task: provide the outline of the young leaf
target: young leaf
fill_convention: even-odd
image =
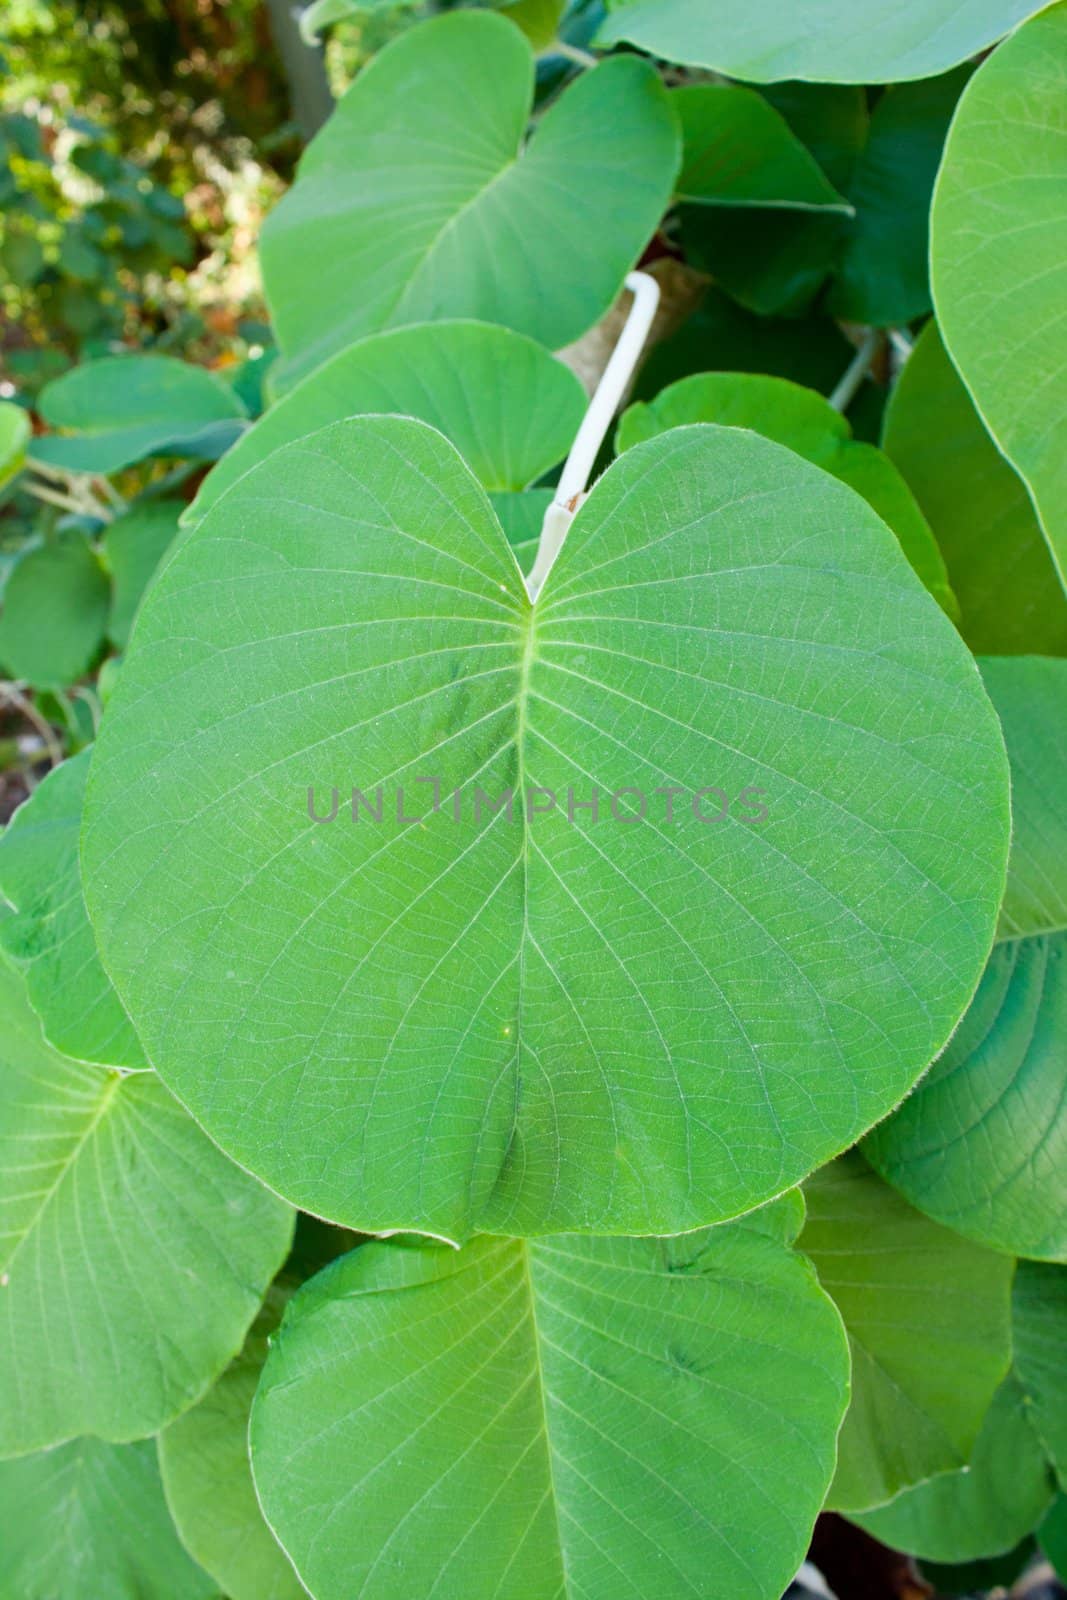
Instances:
[[[207,369],[166,356],[141,354],[97,359],[79,365],[44,387],[36,404],[43,419],[60,433],[35,437],[30,450],[31,458],[72,473],[110,474],[151,455],[165,453],[211,456],[227,447],[242,430],[245,408],[231,387]]]
[[[153,1441],[117,1446],[82,1437],[60,1447],[12,1461],[0,1461],[0,1523],[3,1527],[4,1570],[0,1588],[5,1600],[144,1600],[214,1600],[218,1592],[208,1575],[195,1565],[178,1540],[163,1498]]]
[[[303,157],[296,184],[269,218],[260,240],[264,282],[285,360],[281,383],[288,386],[342,348],[378,329],[445,317],[475,317],[514,328],[555,349],[577,338],[608,308],[659,220],[674,187],[680,142],[667,94],[650,65],[631,55],[610,60],[578,79],[540,120],[525,149],[522,144],[532,102],[534,61],[520,30],[494,13],[463,11],[432,19],[400,35],[365,67]]]
[[[78,860],[78,846],[86,778],[91,752],[87,749],[50,772],[18,810],[0,838],[0,893],[16,912],[0,921],[0,946],[25,972],[28,997],[40,1020],[43,1036],[56,1050],[81,1061],[129,1069],[146,1068],[144,1052],[130,1022],[100,964],[83,897]]]
[[[149,593],[93,757],[83,838],[85,890],[106,965],[154,1063],[225,1149],[307,1210],[372,1231],[408,1226],[452,1237],[482,1231],[676,1231],[754,1207],[846,1145],[897,1101],[949,1037],[982,970],[1003,886],[1008,779],[999,728],[968,651],[907,566],[892,535],[859,496],[776,444],[736,429],[686,427],[625,452],[584,502],[535,608],[484,493],[448,442],[422,422],[352,418],[277,452],[237,483],[180,546]],[[488,812],[479,800],[511,789],[519,803]]]
[[[1064,1366],[1064,1351],[1067,1344],[1067,1268],[1031,1261],[1020,1261],[1014,1286],[1013,1303],[1016,1372],[1029,1401],[1031,1422],[1057,1473],[1061,1487],[1067,1488],[1067,1373]]]
[[[932,318],[923,330],[893,390],[886,410],[883,447],[910,485],[938,540],[961,611],[961,632],[974,651],[989,654],[1067,654],[1067,598],[1059,584],[1043,534],[1022,481],[995,446],[944,349],[936,323]]]
[[[284,1297],[275,1287],[267,1299],[239,1355],[205,1397],[164,1430],[159,1439],[159,1462],[168,1506],[186,1548],[217,1581],[230,1600],[300,1600],[306,1593],[262,1516],[252,1480],[248,1441],[249,1414],[262,1368],[284,1304]]]
[[[847,1397],[847,1353],[839,1319],[806,1264],[789,1248],[801,1212],[789,1199],[786,1214],[668,1239],[549,1239],[535,1243],[482,1237],[460,1252],[375,1242],[338,1261],[296,1295],[270,1354],[251,1415],[253,1469],[263,1508],[315,1600],[380,1599],[440,1591],[480,1600],[506,1593],[541,1600],[578,1593],[590,1600],[701,1592],[761,1600],[780,1594],[800,1562],[833,1465],[835,1435]]]
[[[994,1394],[1010,1364],[1012,1260],[976,1246],[913,1210],[853,1152],[816,1174],[804,1185],[809,1214],[800,1242],[845,1321],[852,1357],[852,1396],[840,1437],[838,1466],[827,1504],[849,1512],[883,1504],[905,1487],[967,1462]]]
[[[87,1432],[118,1442],[152,1433],[203,1394],[238,1349],[268,1284],[284,1257],[293,1228],[291,1210],[234,1166],[212,1145],[151,1073],[122,1076],[64,1058],[44,1044],[17,976],[0,962],[0,1014],[3,1018],[3,1069],[0,1075],[0,1205],[4,1218],[0,1249],[0,1456],[32,1451]]]
[[[282,397],[211,471],[182,521],[197,521],[233,482],[274,450],[343,418],[363,413],[396,413],[414,416],[438,428],[452,441],[482,486],[491,491],[521,491],[564,458],[581,423],[587,400],[577,376],[532,340],[505,328],[468,321],[444,321],[397,329],[369,337],[334,356]]]
[[[1062,0],[1031,19],[981,66],[962,97],[948,140],[934,198],[931,225],[931,261],[937,316],[949,351],[996,442],[1028,486],[1063,583],[1067,586],[1067,456],[1062,443],[1067,421],[1067,324],[1061,312],[1067,288],[1067,215],[1061,199],[1067,184],[1063,108],[1067,100],[1067,4]]]
[[[162,499],[141,501],[111,523],[106,530],[103,539],[103,553],[112,578],[112,596],[107,632],[113,644],[120,649],[125,648],[138,606],[165,553],[177,535],[179,516],[183,509],[182,502]]]
[[[705,0],[608,0],[609,12],[595,42],[605,47],[626,41],[667,60],[723,73],[746,81],[768,83],[791,79],[848,84],[893,82],[934,76],[982,51],[1036,9],[1034,0],[926,0],[921,11],[883,0],[811,0],[786,8],[775,0],[729,0],[710,12]]]
[[[682,168],[676,187],[676,198],[708,204],[809,210],[825,207],[846,212],[851,209],[779,112],[758,92],[734,84],[692,84],[673,91],[670,100],[680,119],[683,143]]]
[[[783,379],[747,373],[709,373],[697,375],[671,386],[650,402],[631,405],[621,418],[615,438],[619,452],[670,428],[702,421],[747,428],[784,445],[857,490],[897,534],[902,549],[923,582],[951,616],[956,610],[938,547],[908,487],[890,461],[875,446],[853,440],[849,423],[819,394]]]
[[[967,1467],[935,1477],[898,1495],[889,1505],[851,1517],[861,1527],[888,1546],[935,1562],[954,1563],[978,1560],[1009,1551],[1038,1527],[1053,1498],[1054,1482],[1042,1446],[1031,1425],[1026,1398],[1014,1375],[1003,1382],[988,1412]]]
[[[984,683],[1002,723],[1011,771],[1013,825],[1007,882],[997,937],[1008,938],[1067,930],[1067,661],[1032,657],[1011,657],[1002,659],[987,658],[979,663]]]
[[[16,476],[24,463],[31,434],[31,426],[28,414],[19,406],[7,401],[0,401],[0,489]]]
[[[864,1148],[875,1166],[916,1205],[963,1234],[997,1248],[1047,1258],[1067,1258],[1067,1115],[1064,1110],[1065,1066],[1063,1042],[1067,1018],[1067,933],[1000,944],[994,951],[971,1007],[945,1052],[900,1109],[868,1137]]]
[[[57,533],[52,539],[25,552],[15,564],[3,592],[0,619],[0,666],[15,678],[24,679],[39,688],[63,688],[86,674],[103,642],[111,589],[98,559],[84,535],[75,530]]]

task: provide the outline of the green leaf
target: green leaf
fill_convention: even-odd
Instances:
[[[31,548],[18,559],[4,588],[0,624],[0,664],[13,677],[43,688],[64,688],[87,673],[104,639],[111,589],[96,554],[83,534],[74,530],[57,534],[45,544]]]
[[[682,169],[675,189],[679,199],[719,205],[777,207],[805,210],[826,207],[847,212],[850,208],[781,115],[760,93],[735,84],[697,84],[675,89],[670,99],[680,119],[683,141]]]
[[[1002,1250],[1052,1258],[1067,1258],[1067,1115],[1063,1107],[1067,1074],[1062,1046],[1067,1017],[1067,934],[1004,943],[995,948],[971,1007],[946,1050],[898,1112],[869,1136],[864,1147],[877,1168],[918,1206],[961,1233]]]
[[[626,41],[667,60],[720,72],[747,81],[769,83],[789,79],[851,84],[892,82],[933,76],[984,50],[1036,8],[1032,0],[927,0],[920,12],[889,0],[866,0],[858,9],[853,0],[803,0],[794,7],[784,7],[776,0],[727,0],[710,14],[705,0],[609,0],[609,13],[595,40],[603,48]]]
[[[449,317],[475,317],[514,328],[555,349],[577,338],[610,306],[670,200],[679,158],[679,139],[668,97],[652,67],[632,56],[613,59],[578,78],[540,120],[525,149],[523,139],[532,101],[534,65],[531,49],[517,28],[494,13],[463,11],[412,27],[380,52],[359,76],[302,159],[296,184],[267,221],[260,244],[264,282],[286,364],[280,382],[288,385],[353,341],[381,328]]]
[[[616,450],[623,451],[670,428],[702,421],[749,429],[786,446],[857,490],[892,528],[912,566],[946,611],[954,615],[954,602],[937,545],[908,487],[890,461],[874,446],[854,441],[848,421],[816,392],[780,378],[744,373],[709,373],[692,376],[670,387],[650,402],[633,404],[621,417],[616,436]]]
[[[515,492],[491,494],[489,498],[521,571],[526,575],[533,565],[545,516],[554,496],[552,489],[540,490],[535,489],[519,493]]]
[[[1053,1497],[1053,1482],[1043,1449],[1029,1421],[1029,1408],[1017,1380],[1011,1376],[1001,1386],[988,1412],[968,1467],[935,1477],[899,1495],[891,1504],[851,1517],[858,1525],[886,1545],[932,1561],[954,1563],[977,1560],[1007,1552],[1038,1527]]]
[[[100,964],[83,897],[78,862],[78,845],[85,785],[91,751],[87,749],[50,772],[18,810],[0,838],[0,891],[17,913],[0,921],[0,945],[25,971],[28,997],[39,1017],[44,1037],[57,1050],[82,1061],[129,1069],[147,1066],[139,1040]]]
[[[535,608],[487,499],[450,444],[422,422],[389,417],[348,419],[275,453],[242,479],[183,541],[150,591],[100,733],[90,776],[82,854],[86,894],[105,964],[158,1070],[227,1151],[305,1209],[371,1232],[407,1226],[452,1237],[482,1231],[676,1231],[751,1209],[830,1157],[895,1104],[949,1037],[982,971],[1003,887],[1008,778],[999,728],[969,653],[907,565],[893,536],[858,495],[777,445],[739,430],[692,426],[626,451],[586,499]],[[476,815],[475,789],[520,791],[516,807]],[[381,823],[347,808],[352,786],[382,801]],[[309,820],[309,787],[326,815],[333,785],[341,803],[334,827]],[[438,812],[419,777],[440,779]],[[598,790],[598,811],[566,812]],[[668,822],[663,788],[683,791]]]
[[[1067,215],[1061,199],[1067,182],[1063,113],[1067,92],[1067,3],[1059,3],[1032,19],[979,68],[962,98],[948,140],[933,204],[931,254],[934,297],[945,343],[994,439],[1028,486],[1062,580],[1067,587],[1067,457],[1062,442],[1067,422],[1067,324],[1061,312],[1067,289]]]
[[[226,488],[278,447],[304,437],[327,424],[361,413],[396,413],[414,416],[438,428],[452,441],[484,488],[493,491],[522,490],[566,456],[585,412],[586,397],[578,378],[533,340],[504,328],[467,321],[445,321],[393,330],[364,339],[323,364],[276,403],[207,476],[184,522],[198,520]]]
[[[1061,1580],[1067,1572],[1067,1493],[1060,1491],[1038,1529],[1038,1538],[1042,1551],[1050,1562]]]
[[[151,1073],[123,1076],[65,1058],[45,1045],[16,973],[0,963],[0,1006],[3,1019],[0,1142],[0,1455],[22,1454],[87,1432],[120,1442],[154,1432],[202,1395],[235,1354],[288,1247],[293,1219],[288,1207],[225,1159]]]
[[[1013,1297],[1016,1371],[1030,1406],[1030,1420],[1057,1473],[1062,1488],[1067,1488],[1067,1372],[1064,1365],[1064,1350],[1067,1345],[1067,1268],[1034,1261],[1019,1261]]]
[[[301,1600],[306,1593],[264,1520],[253,1485],[248,1440],[249,1415],[271,1337],[276,1332],[285,1297],[274,1288],[250,1332],[242,1351],[204,1398],[164,1430],[159,1439],[159,1461],[168,1507],[186,1548],[216,1580],[230,1600]]]
[[[117,1446],[82,1437],[56,1449],[0,1464],[0,1521],[4,1529],[4,1569],[0,1581],[2,1600],[158,1600],[210,1600],[218,1594],[214,1584],[183,1550],[166,1510],[153,1441]]]
[[[746,1222],[675,1239],[548,1239],[538,1243],[482,1238],[458,1252],[375,1242],[343,1258],[297,1294],[269,1356],[251,1416],[253,1470],[264,1510],[315,1600],[393,1600],[399,1583],[405,1594],[449,1593],[477,1600],[508,1592],[532,1600],[711,1593],[752,1600],[780,1594],[799,1564],[833,1466],[835,1436],[847,1395],[847,1353],[838,1317],[777,1223]]]
[[[835,268],[829,307],[841,319],[880,326],[908,322],[931,309],[928,261],[930,202],[949,122],[971,68],[965,67],[939,77],[889,88],[880,98],[871,117],[867,140],[846,192],[855,209],[855,220],[842,230],[843,246]]]
[[[181,502],[163,499],[141,501],[111,523],[105,531],[103,542],[104,557],[111,574],[113,586],[108,631],[112,643],[119,649],[126,648],[134,618],[143,596],[166,552],[177,535],[179,517],[184,508]]]
[[[568,0],[503,0],[502,14],[519,28],[528,39],[535,53],[548,52],[556,39],[559,25],[567,9]]]
[[[800,1241],[846,1323],[852,1359],[852,1396],[839,1441],[839,1463],[827,1504],[849,1512],[883,1504],[905,1487],[967,1462],[992,1398],[1010,1363],[1012,1260],[976,1246],[925,1217],[896,1195],[854,1151],[812,1177],[805,1187],[809,1216]]]
[[[1013,827],[1007,883],[998,928],[999,939],[1067,930],[1067,661],[1035,657],[987,658],[979,663],[985,686],[1002,723],[1011,771]]]
[[[29,417],[23,408],[10,402],[0,400],[0,489],[12,480],[23,467],[32,430]]]
[[[961,632],[974,651],[989,654],[1067,654],[1067,603],[1027,492],[1020,478],[997,450],[946,352],[933,318],[923,330],[891,394],[886,412],[883,446],[910,485],[938,540],[961,611]]]
[[[87,361],[43,387],[36,406],[48,425],[63,432],[33,439],[30,458],[71,473],[110,474],[153,454],[210,454],[219,447],[218,424],[227,423],[223,436],[230,443],[246,411],[231,387],[209,370],[162,355],[128,355]]]
[[[794,318],[806,314],[826,281],[839,250],[846,219],[826,208],[804,214],[740,207],[727,213],[691,205],[682,207],[680,215],[681,237],[687,258],[704,269],[744,307],[763,316]]]

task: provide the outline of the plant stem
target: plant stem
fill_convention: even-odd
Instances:
[[[598,63],[598,58],[591,53],[557,38],[544,54],[549,55],[559,55],[585,68],[595,67]]]
[[[41,714],[33,703],[23,691],[24,686],[18,683],[0,680],[0,697],[19,712],[40,734],[46,750],[50,767],[58,766],[63,760],[62,749],[49,722]]]
[[[854,357],[829,397],[829,403],[837,411],[843,413],[854,398],[868,372],[880,340],[879,329],[870,328],[866,333]]]
[[[648,335],[659,302],[660,292],[656,279],[637,270],[626,276],[625,287],[633,294],[633,302],[625,324],[590,403],[565,464],[553,500],[546,513],[534,565],[526,581],[530,599],[535,601],[557,556],[586,487],[599,450],[627,388]]]

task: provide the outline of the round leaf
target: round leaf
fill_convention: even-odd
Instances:
[[[840,1436],[838,1466],[827,1504],[848,1511],[880,1505],[911,1484],[967,1462],[990,1404],[1011,1360],[1011,1288],[1014,1263],[949,1231],[913,1209],[871,1171],[856,1153],[848,1154],[807,1181],[808,1219],[800,1241],[844,1320],[852,1357],[852,1398]]]
[[[234,423],[245,417],[245,408],[231,387],[209,370],[162,355],[132,355],[100,358],[77,366],[43,388],[36,404],[42,418],[59,433],[33,439],[30,458],[72,473],[112,474],[154,453],[212,455],[219,422]],[[225,436],[228,444],[237,430],[230,425]]]
[[[1028,1404],[1016,1379],[1010,1376],[999,1390],[984,1423],[968,1467],[940,1475],[901,1494],[888,1505],[851,1519],[887,1546],[933,1561],[956,1564],[1006,1553],[1037,1528],[1053,1498],[1054,1484],[1045,1454],[1029,1420]]]
[[[745,373],[711,373],[695,375],[670,386],[652,401],[631,406],[620,419],[615,446],[620,451],[673,427],[702,421],[749,429],[784,445],[856,489],[894,530],[911,565],[945,610],[954,615],[955,606],[937,545],[913,496],[893,464],[874,445],[853,441],[849,422],[817,392],[781,378]]]
[[[78,849],[85,785],[91,751],[85,750],[49,773],[18,810],[0,838],[0,893],[16,912],[0,922],[0,942],[10,958],[25,969],[28,997],[39,1017],[44,1038],[59,1051],[81,1061],[131,1069],[146,1067],[144,1052],[130,1022],[100,964],[82,893]]]
[[[995,654],[1024,653],[1067,654],[1067,603],[1026,488],[995,446],[945,351],[933,318],[923,330],[893,390],[886,410],[883,446],[911,488],[938,541],[961,612],[961,632],[974,651]]]
[[[210,1600],[218,1594],[214,1584],[182,1548],[166,1510],[153,1441],[117,1446],[82,1437],[58,1448],[13,1461],[0,1461],[0,1521],[4,1530],[4,1562],[0,1582],[1,1600],[147,1600]]]
[[[372,1243],[344,1258],[297,1294],[268,1360],[251,1415],[252,1464],[263,1507],[315,1600],[385,1600],[439,1590],[477,1600],[505,1594],[536,1600],[712,1593],[753,1600],[781,1593],[799,1564],[833,1464],[834,1440],[847,1394],[847,1356],[839,1320],[809,1271],[772,1224],[753,1221],[675,1239],[551,1239],[536,1243],[481,1238],[460,1252]]]
[[[409,418],[354,418],[277,452],[235,485],[174,553],[149,595],[96,747],[87,799],[82,871],[104,962],[155,1065],[225,1149],[305,1209],[372,1231],[409,1226],[454,1238],[482,1231],[676,1231],[751,1209],[836,1152],[895,1104],[951,1034],[984,965],[1004,880],[1008,781],[999,728],[970,656],[871,509],[853,492],[770,441],[732,429],[683,428],[627,452],[594,487],[534,608],[485,494],[442,436]],[[478,799],[511,789],[519,803],[489,811]]]
[[[184,522],[197,520],[237,478],[282,445],[304,437],[331,422],[362,413],[396,413],[414,416],[440,429],[451,440],[487,491],[520,491],[560,461],[571,447],[586,407],[585,393],[574,374],[534,341],[504,328],[473,322],[445,321],[393,330],[363,340],[324,363],[276,403],[207,476]]]
[[[1059,3],[1033,18],[980,67],[961,99],[948,140],[934,198],[931,225],[931,259],[935,304],[946,345],[997,444],[1027,483],[1062,580],[1067,587],[1067,456],[1062,443],[1067,424],[1067,321],[1061,312],[1067,291],[1067,156],[1063,110],[1067,97],[1067,3]]]
[[[284,1259],[293,1227],[290,1209],[233,1165],[211,1144],[151,1073],[122,1076],[64,1058],[45,1045],[16,975],[0,963],[0,1012],[3,1018],[0,1142],[0,1455],[24,1453],[88,1432],[118,1442],[154,1432],[202,1394],[239,1349],[269,1281]]]
[[[727,0],[710,11],[706,0],[609,0],[609,14],[595,41],[603,47],[627,41],[668,60],[720,72],[743,80],[765,83],[788,79],[851,84],[882,83],[933,76],[984,50],[1035,9],[1034,0],[929,0],[920,10],[888,0],[864,0],[858,8],[854,0],[799,0],[787,7],[774,0]]]
[[[98,559],[83,534],[73,531],[60,534],[20,556],[4,587],[0,620],[0,664],[10,675],[39,687],[62,688],[86,674],[103,642],[111,590]]]
[[[523,140],[532,101],[535,61],[519,29],[494,13],[463,11],[430,20],[400,35],[363,70],[303,157],[295,185],[269,219],[260,241],[264,283],[286,363],[271,379],[287,385],[360,337],[382,328],[444,317],[475,317],[512,327],[555,349],[577,338],[607,309],[656,226],[671,196],[679,158],[679,137],[666,92],[650,65],[630,56],[614,59],[581,76],[544,115],[524,149]]]

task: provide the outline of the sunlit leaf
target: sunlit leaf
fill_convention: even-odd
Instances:
[[[751,1208],[841,1149],[899,1100],[954,1028],[984,964],[1003,884],[1008,780],[999,729],[968,651],[908,566],[888,529],[856,494],[779,446],[739,430],[692,426],[626,451],[586,499],[535,609],[486,497],[447,441],[421,422],[356,417],[275,453],[232,489],[182,543],[150,590],[93,756],[81,864],[105,965],[156,1067],[230,1154],[309,1211],[371,1231],[413,1225],[435,1233],[677,1230]],[[511,788],[519,804],[489,812],[476,798]],[[353,785],[382,818],[348,806]]]
[[[673,188],[681,145],[666,92],[650,65],[631,55],[614,59],[579,77],[545,114],[523,148],[533,91],[534,57],[520,31],[500,15],[469,10],[434,18],[400,35],[362,71],[302,159],[296,184],[269,218],[260,242],[264,280],[286,365],[271,375],[276,386],[288,386],[337,351],[377,329],[450,316],[503,323],[555,349],[578,337],[608,308],[658,222]]]
[[[9,482],[20,470],[24,462],[31,433],[30,419],[26,411],[19,406],[6,401],[0,401],[0,489]]]
[[[834,1439],[847,1394],[847,1356],[840,1322],[807,1265],[788,1248],[801,1214],[790,1197],[768,1217],[674,1239],[547,1239],[539,1243],[480,1238],[461,1252],[371,1243],[339,1261],[296,1295],[268,1360],[251,1415],[252,1464],[263,1507],[315,1600],[378,1600],[438,1590],[478,1600],[506,1593],[538,1600],[579,1593],[591,1600],[703,1592],[754,1600],[781,1593],[799,1563],[833,1465]]]

